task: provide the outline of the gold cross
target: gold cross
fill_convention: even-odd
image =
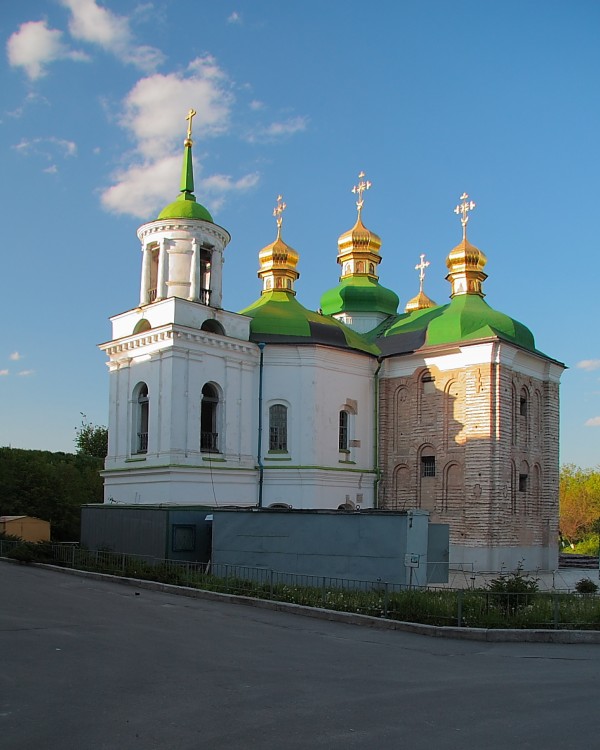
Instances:
[[[425,274],[425,270],[430,264],[430,262],[424,260],[426,254],[420,254],[420,263],[415,266],[415,270],[420,270],[419,276],[420,282],[420,292],[424,291],[423,290],[423,285]]]
[[[371,187],[372,183],[364,180],[365,175],[364,171],[361,171],[358,176],[360,182],[351,189],[354,194],[358,194],[358,199],[356,202],[359,218],[360,216],[364,202],[363,193]]]
[[[273,210],[273,215],[276,219],[277,226],[278,230],[278,238],[281,233],[281,228],[283,221],[283,217],[282,215],[285,210],[287,206],[283,200],[282,195],[277,195],[277,206]]]
[[[469,220],[468,213],[475,208],[476,204],[472,201],[468,200],[469,196],[464,192],[459,199],[463,202],[454,207],[454,213],[460,216],[461,223],[463,230],[463,240],[466,240],[466,227]]]
[[[191,107],[185,119],[188,121],[187,140],[191,140],[192,130],[192,121],[193,117],[197,115],[197,112],[193,109]]]

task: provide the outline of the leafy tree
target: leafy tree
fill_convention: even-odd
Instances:
[[[75,444],[77,449],[77,453],[81,455],[86,455],[102,459],[106,458],[108,450],[108,429],[104,426],[99,426],[87,421],[87,416],[83,413],[81,413],[82,420],[80,428],[76,428]]]
[[[578,542],[594,531],[598,531],[598,522],[600,518],[600,469],[582,469],[572,464],[561,466],[560,479],[560,529],[563,536],[571,542]]]
[[[0,515],[29,515],[50,521],[52,538],[61,541],[75,541],[79,539],[81,505],[102,502],[103,494],[102,480],[99,474],[103,460],[86,455],[6,448],[0,448]]]

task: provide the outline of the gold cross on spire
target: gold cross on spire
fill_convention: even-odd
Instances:
[[[353,186],[352,191],[354,194],[358,194],[358,199],[356,203],[359,219],[363,208],[364,200],[363,193],[371,187],[372,183],[364,180],[365,175],[364,171],[361,171],[358,176],[359,178],[359,182],[357,185]]]
[[[188,121],[188,127],[186,140],[191,141],[192,131],[192,121],[193,117],[197,115],[197,112],[193,109],[191,107],[185,119]]]
[[[430,265],[430,261],[425,261],[425,254],[421,253],[420,256],[420,263],[415,266],[415,270],[419,270],[420,292],[423,292],[423,285],[425,274],[425,269]]]
[[[468,200],[469,196],[464,192],[459,199],[463,202],[454,207],[454,213],[460,215],[460,219],[463,230],[463,241],[466,240],[466,227],[469,220],[468,213],[475,208],[476,204],[472,201]]]
[[[278,234],[277,232],[278,239],[281,234],[281,228],[283,221],[283,213],[288,205],[283,201],[282,195],[277,195],[277,206],[273,210],[273,215],[276,219]]]

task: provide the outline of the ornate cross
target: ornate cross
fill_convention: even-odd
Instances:
[[[188,121],[187,139],[191,141],[192,129],[192,121],[193,117],[197,115],[197,112],[193,109],[191,107],[185,119]]]
[[[460,216],[461,223],[463,230],[463,240],[466,240],[466,227],[469,220],[468,213],[475,208],[476,204],[472,201],[468,200],[469,196],[464,192],[459,199],[463,202],[454,207],[454,213]]]
[[[425,270],[430,264],[430,262],[424,260],[426,254],[420,254],[420,263],[415,266],[415,270],[420,270],[419,276],[420,282],[420,292],[424,291],[423,290],[423,285],[425,274]]]
[[[372,183],[364,180],[365,175],[364,171],[361,171],[358,176],[359,177],[359,181],[358,185],[353,186],[352,191],[354,194],[358,194],[358,199],[356,202],[359,218],[360,216],[364,202],[363,193],[371,187]]]
[[[283,221],[283,213],[288,205],[283,201],[282,195],[277,195],[277,206],[273,210],[273,215],[276,219],[277,226],[278,230],[278,238],[281,233],[281,228]]]

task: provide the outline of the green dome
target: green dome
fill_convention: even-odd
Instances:
[[[158,220],[165,219],[179,218],[196,219],[207,221],[213,223],[212,217],[208,210],[198,202],[193,194],[187,193],[182,193],[177,199],[162,209],[158,216]]]
[[[293,294],[285,291],[271,291],[264,294],[254,303],[239,313],[252,318],[250,326],[251,335],[250,339],[255,342],[302,344],[320,344],[339,348],[352,349],[375,355],[379,353],[376,346],[367,342],[364,338],[338,321],[307,309],[298,302]]]
[[[449,304],[402,315],[385,331],[380,328],[377,342],[385,354],[400,353],[414,350],[426,346],[433,346],[487,338],[499,338],[529,350],[536,351],[533,334],[526,326],[504,314],[492,309],[479,295],[456,295]]]
[[[388,315],[396,315],[399,299],[396,293],[384,287],[368,276],[351,276],[342,280],[336,287],[325,292],[321,298],[321,309],[325,315],[333,315],[344,311],[357,312],[379,312]]]

